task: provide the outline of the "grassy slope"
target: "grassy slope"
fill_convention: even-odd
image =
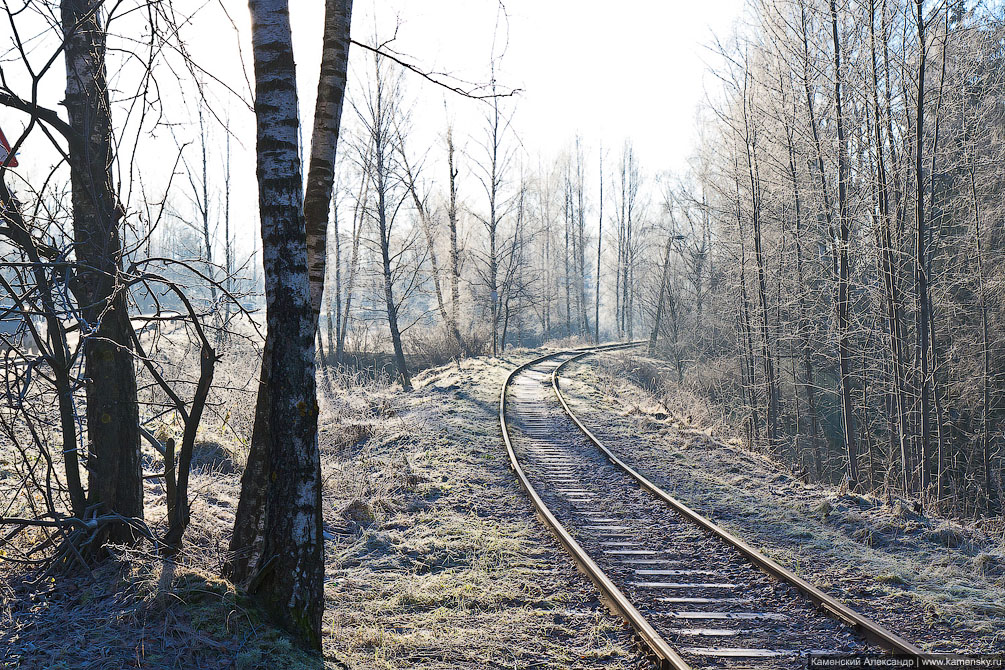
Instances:
[[[239,489],[236,461],[241,448],[220,430],[206,431],[200,466],[193,476],[192,524],[185,538],[189,545],[177,565],[140,552],[121,554],[89,576],[64,577],[37,587],[26,587],[18,570],[0,561],[0,668],[265,668],[280,670],[335,668],[633,668],[645,666],[626,630],[597,602],[592,588],[534,516],[506,463],[498,428],[497,399],[506,372],[531,356],[531,351],[503,359],[478,359],[425,372],[416,379],[416,392],[406,396],[392,388],[358,385],[324,393],[321,433],[327,548],[327,577],[323,659],[298,651],[283,635],[270,627],[247,595],[217,578]],[[163,491],[155,480],[147,488],[148,521],[156,527],[163,509]]]
[[[682,501],[747,540],[779,562],[863,612],[930,650],[966,652],[1005,652],[1005,538],[911,513],[896,501],[891,505],[872,496],[849,495],[831,487],[802,483],[771,460],[719,440],[715,429],[699,424],[700,411],[690,412],[690,419],[668,412],[667,407],[688,407],[694,398],[663,402],[626,379],[631,360],[618,355],[606,355],[599,362],[592,357],[566,369],[563,389],[582,419],[613,450]]]
[[[387,467],[386,459],[406,459],[390,469],[405,470],[407,494],[377,495],[351,508],[362,524],[346,519],[336,550],[331,557],[326,652],[353,667],[439,667],[462,668],[503,667],[633,667],[639,662],[621,625],[600,606],[587,583],[532,514],[530,504],[516,484],[502,448],[498,425],[498,392],[507,371],[527,358],[526,354],[506,359],[477,359],[431,371],[417,378],[414,395],[389,397],[389,410],[400,420],[400,428],[386,444],[369,444],[357,459],[370,460],[369,469]]]

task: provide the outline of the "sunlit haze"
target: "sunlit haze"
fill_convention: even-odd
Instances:
[[[696,107],[703,101],[708,80],[705,64],[714,58],[708,46],[730,30],[743,4],[738,0],[711,0],[703,3],[621,2],[613,12],[610,3],[561,1],[509,0],[503,4],[484,0],[448,0],[424,2],[357,0],[354,7],[353,38],[365,44],[382,43],[418,68],[451,85],[466,89],[488,84],[494,55],[499,91],[518,91],[503,103],[513,119],[514,140],[522,146],[519,158],[533,165],[552,159],[579,135],[592,156],[602,143],[609,157],[617,153],[625,140],[631,140],[644,169],[651,172],[682,168],[694,143]],[[228,0],[219,4],[174,3],[181,11],[197,12],[181,31],[198,66],[203,68],[206,95],[213,113],[231,129],[233,158],[231,205],[235,230],[246,230],[237,243],[249,250],[255,229],[254,118],[252,114],[250,20],[246,3]],[[440,161],[441,139],[449,116],[455,123],[455,136],[462,147],[481,137],[487,105],[452,93],[410,72],[404,78],[407,106],[412,110],[410,149]],[[294,2],[291,10],[303,128],[310,128],[321,52],[322,2]],[[145,151],[138,159],[149,191],[163,189],[179,144],[196,141],[197,127],[182,123],[172,137],[164,127],[156,131],[158,151]],[[57,157],[42,135],[35,133],[20,150],[21,176],[40,181]],[[164,108],[175,121],[195,119],[198,100],[190,84],[162,80]],[[349,78],[350,102],[358,97],[359,82],[368,76],[368,52],[353,46]],[[62,59],[42,81],[40,100],[53,108],[62,95]],[[209,121],[211,163],[222,165],[223,136],[218,122]],[[25,116],[7,111],[1,119],[5,133],[14,140],[26,122]],[[7,72],[16,82],[21,73],[14,63]],[[351,125],[354,111],[347,105],[344,117]]]

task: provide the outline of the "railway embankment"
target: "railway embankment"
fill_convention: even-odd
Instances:
[[[917,513],[902,501],[849,492],[839,487],[806,482],[762,453],[743,448],[723,424],[704,420],[701,411],[673,412],[681,403],[667,403],[630,379],[631,358],[612,354],[583,359],[564,368],[562,391],[589,429],[622,459],[689,506],[749,542],[771,558],[852,607],[932,652],[1001,653],[1005,648],[1005,537],[1000,529],[984,528]]]

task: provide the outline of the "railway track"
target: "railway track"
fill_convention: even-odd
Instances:
[[[513,370],[503,386],[500,401],[500,422],[511,465],[547,525],[600,590],[606,603],[632,626],[662,667],[683,670],[694,668],[804,668],[809,654],[896,653],[920,658],[925,656],[917,647],[833,599],[665,493],[611,453],[571,411],[560,391],[559,373],[563,365],[595,352],[638,345],[633,343],[557,353],[539,358]]]

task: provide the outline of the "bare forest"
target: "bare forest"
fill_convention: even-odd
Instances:
[[[408,3],[389,19],[377,2],[191,1],[16,0],[0,10],[0,668],[728,667],[737,655],[761,667],[805,667],[808,652],[871,653],[818,623],[758,630],[756,642],[723,644],[721,628],[646,628],[622,607],[547,518],[554,516],[590,554],[590,540],[533,477],[534,450],[550,439],[552,459],[581,428],[616,462],[649,479],[785,568],[914,643],[871,646],[907,654],[1005,653],[1005,8],[975,0],[738,0],[728,28],[695,37],[701,77],[683,118],[669,115],[644,133],[691,137],[682,155],[655,156],[647,139],[610,117],[596,134],[575,126],[535,147],[533,90],[520,79],[519,31],[535,8],[484,2],[485,27],[437,23],[420,38],[431,45],[484,29],[471,63],[434,63],[410,47],[424,18]],[[641,69],[653,89],[674,96],[675,64],[617,54],[615,67]],[[595,464],[564,496],[620,496]],[[596,560],[646,619],[663,619],[612,566]],[[601,545],[653,555],[656,539],[624,540]],[[546,405],[575,422],[540,434]],[[608,523],[649,513],[617,508],[588,518]],[[649,574],[713,574],[710,562]],[[666,602],[718,602],[690,590]],[[624,20],[645,23],[649,9],[635,3]],[[581,101],[606,96],[600,76]],[[633,106],[659,105],[641,89]],[[789,634],[806,647],[782,653]]]

